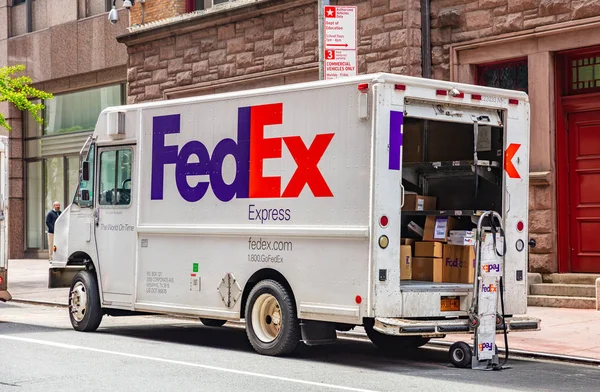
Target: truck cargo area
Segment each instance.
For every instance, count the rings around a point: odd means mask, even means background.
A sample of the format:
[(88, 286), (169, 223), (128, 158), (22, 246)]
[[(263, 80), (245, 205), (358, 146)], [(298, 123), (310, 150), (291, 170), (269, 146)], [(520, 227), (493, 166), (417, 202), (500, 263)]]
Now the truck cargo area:
[[(474, 231), (477, 225), (478, 216), (484, 211), (491, 210), (503, 214), (503, 183), (502, 168), (504, 147), (502, 112), (496, 111), (486, 113), (476, 113), (463, 117), (461, 121), (454, 119), (446, 120), (442, 114), (439, 121), (408, 116), (404, 118), (403, 135), (402, 181), (404, 202), (401, 213), (401, 235), (404, 245), (412, 245), (412, 276), (401, 276), (401, 288), (402, 292), (433, 291), (468, 293), (473, 291), (472, 271), (450, 278), (445, 270), (442, 280), (440, 270), (438, 275), (423, 279), (419, 263), (425, 263), (436, 257), (440, 265), (447, 262), (448, 237), (450, 231)], [(414, 243), (437, 242), (436, 254), (419, 254)], [(440, 220), (444, 222), (445, 230), (437, 225)]]

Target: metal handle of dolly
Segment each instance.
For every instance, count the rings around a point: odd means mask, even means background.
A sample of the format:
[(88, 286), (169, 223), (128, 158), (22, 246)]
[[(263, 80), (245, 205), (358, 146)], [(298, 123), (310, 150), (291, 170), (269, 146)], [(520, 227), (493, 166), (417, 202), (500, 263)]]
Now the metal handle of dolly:
[[(500, 214), (495, 211), (490, 210), (483, 212), (479, 218), (477, 226), (476, 249), (476, 264), (474, 273), (475, 273), (473, 285), (473, 302), (471, 308), (471, 313), (476, 313), (479, 297), (479, 285), (481, 278), (481, 253), (482, 235), (481, 237), (482, 229), (482, 224), (486, 216), (491, 215), (491, 218), (497, 218), (500, 226), (501, 231), (503, 231), (502, 218)], [(492, 226), (493, 224), (493, 219), (489, 219)], [(504, 268), (502, 268), (502, 272), (504, 275)]]

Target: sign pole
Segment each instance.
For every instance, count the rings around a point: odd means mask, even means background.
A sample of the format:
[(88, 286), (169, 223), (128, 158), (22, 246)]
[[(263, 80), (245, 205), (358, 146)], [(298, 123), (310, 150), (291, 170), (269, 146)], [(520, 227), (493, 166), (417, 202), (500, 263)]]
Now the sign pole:
[(319, 70), (319, 81), (324, 79), (324, 26), (324, 6), (329, 5), (330, 1), (328, 0), (318, 0), (318, 48)]

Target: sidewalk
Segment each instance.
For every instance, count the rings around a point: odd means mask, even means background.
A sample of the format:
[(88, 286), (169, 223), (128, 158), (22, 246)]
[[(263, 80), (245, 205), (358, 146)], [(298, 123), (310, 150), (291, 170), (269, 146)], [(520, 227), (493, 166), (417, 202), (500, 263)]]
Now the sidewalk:
[[(583, 309), (548, 308), (543, 307), (528, 307), (528, 315), (542, 320), (541, 331), (527, 332), (513, 332), (508, 335), (509, 350), (519, 350), (538, 353), (543, 353), (588, 358), (600, 361), (600, 311)], [(68, 288), (52, 289), (47, 288), (49, 264), (47, 260), (9, 260), (8, 288), (14, 300), (67, 306)], [(440, 342), (450, 342), (463, 340), (471, 344), (470, 335), (447, 335), (445, 339), (435, 341)], [(497, 338), (497, 344), (500, 348), (504, 348), (503, 335), (499, 334)], [(362, 327), (355, 330), (362, 331)]]

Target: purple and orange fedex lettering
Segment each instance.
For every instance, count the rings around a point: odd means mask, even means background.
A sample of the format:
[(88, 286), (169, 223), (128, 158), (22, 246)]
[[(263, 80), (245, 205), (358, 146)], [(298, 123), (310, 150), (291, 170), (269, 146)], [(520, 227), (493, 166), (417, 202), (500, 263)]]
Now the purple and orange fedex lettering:
[(482, 266), (482, 270), (487, 273), (492, 272), (500, 272), (500, 264), (485, 264), (483, 265)]
[(486, 285), (484, 284), (483, 283), (481, 291), (490, 293), (497, 292), (497, 286), (493, 284)]
[[(220, 200), (226, 202), (234, 198), (265, 198), (298, 197), (306, 184), (315, 197), (332, 197), (333, 195), (325, 179), (317, 166), (333, 138), (333, 133), (316, 135), (311, 144), (307, 147), (300, 136), (264, 138), (264, 126), (282, 124), (283, 112), (283, 103), (272, 104), (238, 108), (237, 141), (227, 138), (218, 142), (211, 155), (203, 143), (196, 140), (189, 141), (179, 149), (177, 145), (165, 145), (165, 138), (167, 134), (179, 133), (181, 119), (179, 114), (153, 117), (151, 200), (162, 200), (164, 188), (164, 166), (170, 164), (175, 164), (176, 186), (181, 196), (188, 202), (195, 202), (203, 198), (210, 185), (216, 197)], [(282, 157), (282, 140), (298, 166), (282, 194), (281, 189), (281, 177), (264, 177), (263, 172), (263, 163), (265, 159), (276, 159)], [(227, 184), (223, 178), (223, 161), (227, 155), (233, 156), (236, 162), (236, 173), (233, 183)], [(208, 175), (208, 180), (200, 181), (194, 186), (188, 185), (187, 176)], [(190, 162), (191, 155), (195, 155), (197, 162)]]

